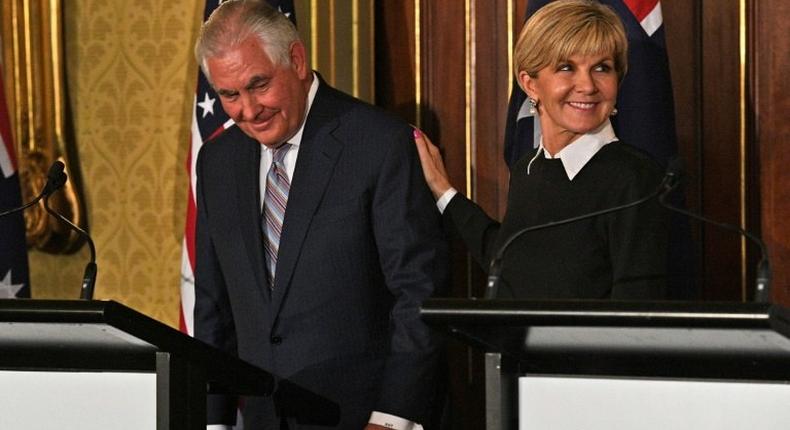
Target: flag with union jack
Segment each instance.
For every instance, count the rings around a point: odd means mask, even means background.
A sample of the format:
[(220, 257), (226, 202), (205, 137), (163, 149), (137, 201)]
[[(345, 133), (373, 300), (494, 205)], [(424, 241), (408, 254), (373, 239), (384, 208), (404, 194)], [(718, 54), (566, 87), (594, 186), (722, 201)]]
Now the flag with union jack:
[[(30, 297), (29, 277), (24, 218), (20, 211), (0, 218), (0, 298)], [(21, 206), (21, 192), (17, 164), (11, 131), (2, 75), (0, 75), (0, 212)]]
[[(229, 127), (234, 123), (222, 109), (217, 95), (210, 86), (203, 73), (199, 69), (198, 79), (194, 103), (190, 142), (186, 167), (190, 179), (188, 197), (187, 212), (183, 245), (181, 271), (181, 299), (180, 328), (183, 333), (193, 334), (193, 314), (195, 299), (194, 282), (196, 201), (195, 197), (196, 183), (195, 166), (198, 152), (203, 144)], [(268, 0), (269, 4), (278, 9), (295, 23), (293, 0)], [(220, 0), (206, 0), (204, 11), (204, 22), (223, 1)]]
[[(664, 28), (660, 0), (598, 0), (613, 9), (619, 16), (625, 27), (629, 44), (628, 55), (628, 72), (620, 85), (617, 102), (618, 114), (611, 120), (617, 135), (623, 142), (639, 147), (652, 155), (658, 160), (665, 163), (677, 154), (677, 139), (674, 112), (674, 105), (668, 58), (666, 50)], [(525, 93), (516, 85), (511, 95), (505, 133), (505, 160), (510, 167), (526, 153), (538, 145), (540, 132), (528, 110)], [(530, 0), (527, 6), (526, 19), (551, 0)]]

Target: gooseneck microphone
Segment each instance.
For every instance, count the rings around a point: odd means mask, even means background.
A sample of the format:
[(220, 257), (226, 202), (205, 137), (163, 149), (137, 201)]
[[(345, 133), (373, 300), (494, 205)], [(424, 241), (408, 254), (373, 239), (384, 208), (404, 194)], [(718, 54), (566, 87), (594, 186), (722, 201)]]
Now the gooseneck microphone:
[[(97, 274), (95, 245), (92, 239), (88, 233), (59, 213), (50, 208), (49, 203), (49, 198), (52, 193), (63, 186), (67, 180), (67, 176), (64, 170), (63, 162), (56, 161), (48, 175), (48, 185), (51, 183), (53, 187), (52, 191), (44, 195), (44, 207), (46, 211), (67, 225), (72, 229), (85, 238), (89, 246), (91, 257), (85, 268), (81, 289), (80, 299), (87, 300), (92, 300)], [(59, 164), (59, 169), (54, 167)]]
[(654, 198), (663, 193), (669, 193), (668, 189), (677, 175), (668, 167), (664, 177), (660, 183), (653, 192), (632, 202), (593, 212), (569, 218), (531, 226), (520, 229), (508, 237), (498, 249), (491, 261), (489, 268), (485, 294), (484, 299), (492, 299), (496, 298), (501, 280), (502, 262), (503, 256), (505, 252), (515, 240), (527, 233), (571, 223), (619, 211), (640, 205)]
[(47, 197), (56, 191), (64, 185), (66, 181), (66, 176), (64, 172), (65, 165), (59, 161), (55, 161), (51, 166), (47, 174), (47, 181), (39, 194), (31, 201), (19, 207), (0, 213), (0, 217), (12, 214), (26, 209), (38, 203), (42, 198)]
[(664, 208), (684, 215), (696, 220), (716, 226), (720, 228), (734, 232), (746, 237), (759, 247), (761, 253), (761, 257), (757, 265), (756, 271), (755, 288), (755, 302), (762, 303), (768, 303), (770, 300), (770, 287), (771, 273), (767, 248), (762, 239), (751, 233), (737, 226), (712, 220), (703, 216), (675, 206), (666, 201), (666, 199), (670, 192), (676, 188), (682, 181), (683, 166), (680, 160), (676, 159), (668, 166), (667, 175), (672, 175), (672, 179), (665, 190), (660, 195), (658, 201)]

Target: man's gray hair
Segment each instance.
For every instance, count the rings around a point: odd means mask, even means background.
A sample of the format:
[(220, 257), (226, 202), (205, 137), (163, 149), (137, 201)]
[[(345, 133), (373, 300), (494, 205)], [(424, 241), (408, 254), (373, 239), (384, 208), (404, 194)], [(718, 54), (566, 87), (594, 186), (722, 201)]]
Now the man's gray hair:
[(207, 64), (209, 58), (220, 57), (227, 51), (235, 48), (251, 36), (257, 37), (263, 48), (273, 63), (280, 66), (290, 65), (290, 48), (293, 42), (300, 40), (299, 34), (291, 21), (284, 15), (270, 6), (264, 0), (229, 0), (221, 4), (211, 15), (201, 28), (195, 48), (195, 56), (206, 78), (211, 82)]

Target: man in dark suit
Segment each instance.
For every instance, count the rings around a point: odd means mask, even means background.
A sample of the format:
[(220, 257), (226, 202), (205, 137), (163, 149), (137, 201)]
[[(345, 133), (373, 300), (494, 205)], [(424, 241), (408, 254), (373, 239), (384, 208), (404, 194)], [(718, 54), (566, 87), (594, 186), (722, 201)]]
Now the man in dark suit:
[[(220, 6), (202, 28), (195, 54), (235, 125), (202, 147), (197, 161), (197, 247), (195, 336), (340, 404), (340, 429), (417, 428), (429, 419), (433, 392), (437, 349), (426, 326), (420, 321), (418, 307), (444, 279), (446, 251), (434, 202), (423, 178), (409, 125), (328, 86), (308, 66), (303, 45), (289, 20), (262, 2), (229, 1)], [(293, 420), (280, 419), (271, 398), (246, 398), (243, 409), (246, 429), (308, 428)], [(212, 398), (209, 405), (209, 424), (228, 424), (234, 419), (235, 400)]]

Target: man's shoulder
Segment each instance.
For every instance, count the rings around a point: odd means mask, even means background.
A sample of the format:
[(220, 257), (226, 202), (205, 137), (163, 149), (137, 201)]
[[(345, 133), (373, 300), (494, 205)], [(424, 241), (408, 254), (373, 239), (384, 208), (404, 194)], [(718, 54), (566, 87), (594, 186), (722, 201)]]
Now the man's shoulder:
[(408, 123), (402, 119), (385, 110), (330, 86), (326, 84), (323, 93), (319, 93), (325, 98), (324, 102), (330, 107), (335, 114), (337, 119), (346, 125), (355, 126), (361, 129), (370, 129), (382, 131), (392, 131), (409, 127)]
[(198, 154), (198, 159), (218, 159), (230, 157), (242, 151), (249, 150), (253, 150), (258, 147), (257, 143), (246, 135), (237, 125), (233, 124), (212, 136), (202, 144)]
[(209, 144), (226, 146), (229, 145), (237, 144), (246, 140), (250, 139), (235, 123), (231, 123), (227, 127), (211, 136), (205, 140), (203, 147), (205, 147)]

